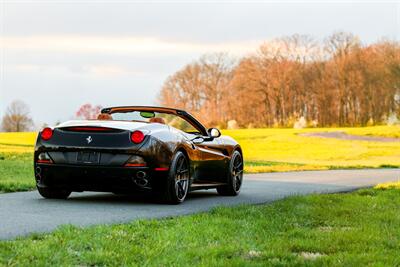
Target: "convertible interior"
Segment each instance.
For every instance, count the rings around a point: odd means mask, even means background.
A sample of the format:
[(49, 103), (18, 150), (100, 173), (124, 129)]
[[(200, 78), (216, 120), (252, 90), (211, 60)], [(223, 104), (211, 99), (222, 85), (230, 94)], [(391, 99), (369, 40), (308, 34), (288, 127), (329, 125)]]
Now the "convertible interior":
[[(97, 116), (97, 120), (113, 120), (112, 116), (110, 114), (102, 113)], [(150, 118), (149, 121), (151, 123), (155, 123), (166, 124), (165, 120), (163, 118), (157, 117), (152, 117), (154, 118)]]

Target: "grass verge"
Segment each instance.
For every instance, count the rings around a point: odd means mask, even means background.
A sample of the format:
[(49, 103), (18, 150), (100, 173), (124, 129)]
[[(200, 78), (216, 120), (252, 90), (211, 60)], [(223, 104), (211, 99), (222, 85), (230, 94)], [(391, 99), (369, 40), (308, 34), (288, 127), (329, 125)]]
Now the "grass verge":
[(330, 266), (365, 266), (369, 265), (388, 266), (398, 266), (400, 262), (398, 255), (400, 248), (400, 190), (390, 189), (386, 190), (364, 189), (353, 193), (341, 194), (315, 195), (292, 197), (269, 204), (254, 206), (243, 206), (232, 208), (216, 208), (210, 212), (175, 218), (136, 221), (128, 224), (82, 228), (65, 226), (50, 234), (38, 234), (16, 240), (0, 242), (0, 265), (23, 266), (107, 266), (246, 266), (280, 266), (285, 265)]
[(33, 169), (33, 157), (32, 153), (0, 153), (0, 192), (6, 192), (25, 191), (33, 189), (35, 187)]

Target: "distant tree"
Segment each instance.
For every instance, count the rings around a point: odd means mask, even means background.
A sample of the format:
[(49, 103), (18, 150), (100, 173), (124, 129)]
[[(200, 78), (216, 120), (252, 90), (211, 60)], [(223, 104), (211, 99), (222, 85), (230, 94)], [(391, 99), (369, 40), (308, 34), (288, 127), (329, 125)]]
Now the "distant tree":
[(83, 105), (82, 105), (76, 113), (76, 117), (88, 120), (91, 119), (96, 119), (98, 114), (100, 113), (102, 108), (100, 105), (92, 106), (92, 105), (88, 103)]
[(19, 132), (28, 131), (32, 128), (33, 122), (31, 118), (29, 112), (30, 114), (29, 107), (24, 102), (19, 100), (15, 100), (8, 106), (2, 119), (1, 127), (3, 131), (10, 132)]
[(221, 53), (204, 55), (197, 61), (187, 65), (173, 75), (169, 77), (164, 84), (159, 97), (162, 105), (190, 110), (193, 113), (205, 124), (215, 126), (218, 122), (228, 120), (225, 116), (224, 108), (228, 105), (225, 101), (228, 94), (229, 83), (232, 75), (232, 70), (234, 66), (234, 62), (225, 54)]
[(224, 127), (229, 120), (235, 120), (240, 127), (291, 127), (302, 118), (309, 124), (321, 126), (353, 126), (385, 123), (393, 113), (400, 117), (400, 41), (382, 41), (368, 45), (361, 43), (358, 37), (350, 33), (336, 32), (322, 41), (317, 41), (306, 35), (294, 35), (275, 39), (261, 45), (257, 52), (237, 60), (237, 64), (233, 64), (224, 54), (207, 55), (187, 65), (170, 76), (165, 82), (160, 93), (160, 104), (168, 106), (187, 109), (208, 125)]

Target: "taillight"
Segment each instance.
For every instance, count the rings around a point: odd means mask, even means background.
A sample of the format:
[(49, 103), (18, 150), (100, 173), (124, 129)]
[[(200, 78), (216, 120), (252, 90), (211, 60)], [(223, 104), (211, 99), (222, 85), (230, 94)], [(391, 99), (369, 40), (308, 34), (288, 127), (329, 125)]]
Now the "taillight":
[(136, 144), (137, 144), (141, 143), (144, 139), (145, 135), (144, 136), (143, 132), (139, 131), (134, 131), (131, 135), (131, 141)]
[(41, 133), (41, 138), (44, 140), (48, 140), (52, 137), (53, 133), (53, 130), (52, 129), (47, 127), (48, 128), (44, 128)]

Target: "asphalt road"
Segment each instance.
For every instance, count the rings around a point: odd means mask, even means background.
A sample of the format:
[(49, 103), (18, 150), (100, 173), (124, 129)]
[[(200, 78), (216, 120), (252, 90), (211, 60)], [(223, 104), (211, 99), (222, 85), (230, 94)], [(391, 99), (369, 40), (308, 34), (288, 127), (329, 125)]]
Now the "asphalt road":
[(184, 215), (209, 210), (218, 205), (234, 205), (246, 203), (257, 204), (277, 200), (292, 195), (315, 193), (344, 192), (353, 190), (358, 188), (371, 186), (381, 182), (400, 180), (400, 169), (381, 169), (379, 170), (347, 170), (274, 173), (246, 175), (244, 184), (241, 194), (236, 197), (224, 197), (218, 196), (215, 190), (199, 191), (191, 193), (186, 201), (180, 205), (166, 205), (157, 203), (145, 196), (135, 196), (129, 197), (103, 193), (75, 193), (67, 200), (49, 200), (41, 198), (36, 191), (15, 193), (0, 194), (0, 239), (8, 239), (26, 235), (35, 232), (48, 232), (64, 224), (71, 224), (79, 226), (86, 226), (96, 224), (102, 224), (121, 223), (143, 218), (157, 218)]

